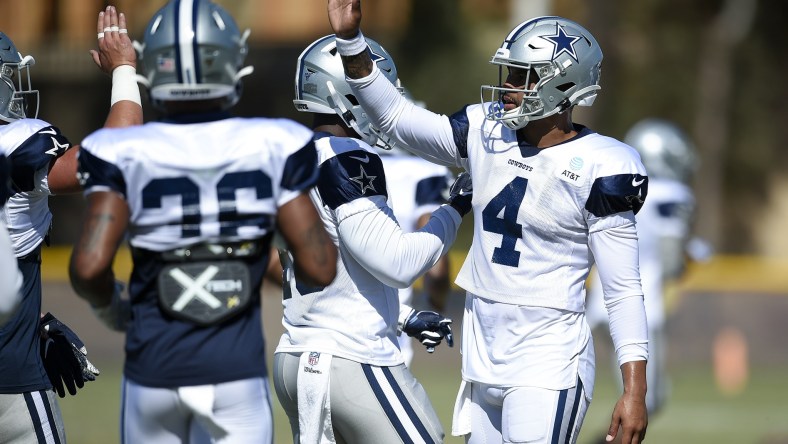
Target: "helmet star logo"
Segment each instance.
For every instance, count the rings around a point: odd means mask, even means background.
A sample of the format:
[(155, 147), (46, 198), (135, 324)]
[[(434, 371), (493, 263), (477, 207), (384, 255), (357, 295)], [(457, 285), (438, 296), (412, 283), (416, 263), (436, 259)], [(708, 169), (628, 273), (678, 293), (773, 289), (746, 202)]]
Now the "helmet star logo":
[(354, 181), (361, 187), (361, 191), (362, 195), (365, 194), (366, 190), (370, 188), (373, 192), (377, 191), (374, 186), (373, 182), (377, 176), (371, 176), (367, 175), (363, 167), (360, 164), (360, 176), (350, 177), (350, 180)]
[(576, 61), (579, 61), (575, 50), (574, 45), (577, 41), (581, 40), (582, 36), (578, 36), (567, 34), (563, 27), (559, 24), (556, 24), (556, 34), (540, 37), (554, 44), (554, 49), (552, 59), (554, 59), (563, 53), (566, 53)]
[(374, 51), (370, 46), (369, 48), (370, 56), (373, 63), (377, 64), (377, 62), (384, 60), (386, 60), (386, 57), (382, 55), (375, 52)]

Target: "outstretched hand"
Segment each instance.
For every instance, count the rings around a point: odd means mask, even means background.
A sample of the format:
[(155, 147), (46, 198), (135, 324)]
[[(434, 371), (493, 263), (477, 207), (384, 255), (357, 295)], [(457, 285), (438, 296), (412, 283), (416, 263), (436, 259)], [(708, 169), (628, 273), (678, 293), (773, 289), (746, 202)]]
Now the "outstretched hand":
[(360, 27), (362, 15), (361, 10), (361, 0), (328, 0), (328, 15), (331, 26), (336, 36), (343, 39), (350, 39), (358, 35)]
[(93, 60), (100, 69), (107, 74), (111, 74), (114, 69), (122, 65), (129, 65), (136, 68), (136, 52), (128, 35), (126, 19), (125, 14), (119, 13), (114, 6), (108, 6), (104, 11), (99, 12), (97, 23), (98, 50), (89, 50)]

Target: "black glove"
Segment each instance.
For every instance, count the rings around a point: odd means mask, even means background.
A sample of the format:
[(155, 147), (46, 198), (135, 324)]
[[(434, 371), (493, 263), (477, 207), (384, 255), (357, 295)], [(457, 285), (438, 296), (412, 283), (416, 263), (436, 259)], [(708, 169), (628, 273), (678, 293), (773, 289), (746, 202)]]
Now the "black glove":
[(432, 353), (437, 345), (445, 338), (449, 347), (453, 347), (453, 337), (450, 325), (452, 320), (433, 311), (417, 311), (413, 310), (404, 321), (401, 330), (409, 336), (417, 339), (427, 348), (427, 352)]
[(464, 172), (459, 174), (450, 189), (449, 204), (458, 211), (458, 213), (462, 216), (466, 215), (472, 208), (472, 200), (473, 188), (470, 174), (468, 172)]
[(87, 351), (84, 344), (72, 330), (48, 312), (40, 320), (41, 337), (40, 350), (46, 372), (53, 386), (60, 397), (65, 397), (66, 388), (71, 395), (75, 395), (78, 388), (82, 388), (85, 381), (93, 381), (99, 373), (98, 369), (86, 358)]

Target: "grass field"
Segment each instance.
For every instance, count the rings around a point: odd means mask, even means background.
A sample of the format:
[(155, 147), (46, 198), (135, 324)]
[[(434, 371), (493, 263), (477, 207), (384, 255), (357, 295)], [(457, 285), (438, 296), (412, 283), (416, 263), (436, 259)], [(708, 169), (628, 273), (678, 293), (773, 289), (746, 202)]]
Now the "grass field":
[[(749, 388), (735, 398), (724, 397), (715, 389), (710, 368), (692, 368), (672, 371), (673, 389), (669, 404), (661, 415), (651, 420), (646, 441), (651, 443), (690, 444), (767, 444), (788, 443), (788, 403), (786, 399), (786, 369), (758, 369), (753, 372)], [(61, 403), (70, 444), (105, 444), (118, 442), (118, 412), (120, 371), (110, 363), (100, 361), (96, 364), (102, 367), (100, 379), (90, 384), (76, 396), (63, 399)], [(431, 364), (428, 356), (418, 356), (414, 371), (427, 390), (446, 430), (450, 429), (451, 411), (458, 384), (459, 373), (457, 367), (450, 367), (445, 360)], [(606, 369), (600, 369), (597, 379), (597, 392), (585, 422), (580, 443), (592, 444), (598, 433), (605, 430), (615, 397), (612, 378)], [(289, 425), (275, 398), (275, 444), (290, 444)], [(462, 443), (463, 439), (447, 436), (446, 443)]]
[[(733, 259), (714, 262), (715, 269), (704, 268), (691, 275), (683, 296), (674, 301), (668, 331), (669, 356), (668, 365), (672, 386), (671, 396), (664, 411), (650, 420), (647, 443), (671, 444), (788, 444), (788, 343), (785, 339), (785, 321), (788, 317), (788, 277), (780, 263), (739, 261)], [(105, 329), (90, 313), (86, 304), (75, 296), (63, 276), (58, 275), (65, 267), (59, 266), (45, 271), (44, 310), (51, 311), (77, 331), (87, 344), (91, 360), (103, 371), (98, 380), (87, 385), (77, 396), (61, 399), (61, 405), (70, 444), (110, 444), (118, 442), (119, 391), (123, 336)], [(412, 370), (428, 392), (446, 431), (450, 431), (452, 409), (460, 378), (460, 351), (440, 346), (434, 355), (428, 355), (418, 347)], [(728, 326), (736, 327), (747, 338), (749, 345), (749, 381), (745, 390), (734, 396), (725, 395), (717, 390), (711, 365), (714, 337), (717, 332)], [(598, 364), (595, 395), (580, 437), (580, 444), (594, 444), (607, 428), (610, 414), (617, 396), (604, 341), (610, 341), (605, 336), (595, 333), (598, 345)], [(264, 300), (264, 326), (270, 354), (281, 332), (281, 303), (277, 295), (268, 295)], [(289, 425), (274, 395), (276, 444), (291, 443)], [(460, 321), (462, 296), (456, 293), (447, 311), (457, 325)], [(446, 444), (461, 444), (464, 440), (447, 435)], [(50, 257), (43, 262), (50, 265), (59, 262)], [(746, 290), (745, 280), (749, 280), (752, 290)], [(461, 336), (460, 328), (455, 327), (457, 338)]]

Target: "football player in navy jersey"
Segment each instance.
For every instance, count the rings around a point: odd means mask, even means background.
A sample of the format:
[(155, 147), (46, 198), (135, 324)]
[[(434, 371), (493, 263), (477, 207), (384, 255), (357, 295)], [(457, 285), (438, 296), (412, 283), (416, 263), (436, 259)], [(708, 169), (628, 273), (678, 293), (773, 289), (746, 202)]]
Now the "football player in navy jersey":
[(538, 17), (521, 23), (509, 33), (490, 61), (501, 69), (498, 86), (482, 86), (483, 103), (469, 105), (449, 117), (414, 106), (394, 88), (375, 64), (360, 29), (361, 0), (328, 0), (329, 17), (353, 94), (378, 129), (428, 160), (468, 170), (475, 185), (473, 200), (474, 232), (473, 244), (455, 283), (467, 290), (462, 343), (462, 382), (455, 407), (452, 434), (466, 436), (467, 443), (534, 442), (575, 442), (593, 393), (594, 355), (590, 329), (584, 316), (585, 280), (594, 261), (600, 271), (612, 335), (624, 383), (624, 392), (614, 408), (607, 440), (621, 434), (626, 444), (643, 441), (647, 425), (646, 395), (647, 327), (638, 266), (638, 244), (634, 218), (647, 195), (647, 174), (634, 148), (571, 121), (574, 106), (591, 106), (598, 92), (602, 52), (593, 36), (578, 23), (559, 17)]
[[(49, 195), (79, 191), (79, 184), (76, 178), (76, 157), (79, 147), (73, 147), (57, 127), (37, 118), (38, 92), (31, 87), (30, 69), (35, 62), (32, 56), (23, 56), (7, 35), (0, 33), (0, 153), (5, 154), (9, 163), (13, 192), (0, 214), (0, 218), (7, 227), (18, 265), (23, 277), (20, 306), (0, 331), (0, 442), (17, 442), (64, 443), (66, 435), (53, 387), (62, 398), (67, 391), (73, 395), (87, 380), (94, 380), (99, 371), (86, 360), (84, 344), (74, 333), (50, 314), (41, 316), (41, 245), (46, 242), (52, 219), (48, 206)], [(101, 70), (112, 75), (112, 102), (105, 126), (122, 126), (142, 123), (142, 114), (138, 90), (133, 74), (136, 57), (131, 42), (126, 34), (125, 16), (110, 6), (97, 15), (98, 49), (91, 51), (94, 61)]]
[[(229, 12), (208, 0), (173, 0), (164, 5), (149, 21), (141, 48), (142, 80), (153, 106), (161, 113), (161, 119), (137, 127), (99, 130), (84, 139), (78, 165), (88, 203), (82, 232), (70, 261), (71, 282), (78, 295), (101, 309), (101, 315), (111, 327), (126, 331), (125, 360), (121, 407), (121, 441), (129, 443), (272, 443), (273, 425), (262, 328), (260, 291), (274, 233), (278, 230), (294, 255), (298, 277), (313, 287), (331, 284), (336, 272), (337, 253), (307, 193), (318, 179), (317, 156), (310, 129), (287, 119), (233, 118), (229, 113), (240, 97), (241, 79), (252, 72), (252, 67), (244, 67), (248, 33), (241, 33)], [(133, 270), (128, 287), (129, 299), (121, 299), (112, 270), (113, 259), (126, 235), (132, 252)]]
[[(309, 193), (340, 253), (336, 280), (329, 286), (313, 287), (292, 274), (293, 261), (287, 252), (281, 254), (285, 271), (283, 302), (285, 332), (278, 343), (274, 359), (274, 385), (278, 398), (290, 420), (294, 443), (360, 443), (443, 442), (444, 432), (427, 394), (406, 366), (396, 338), (401, 333), (417, 338), (431, 351), (444, 339), (452, 346), (450, 320), (433, 311), (417, 311), (400, 303), (397, 289), (407, 287), (439, 261), (453, 243), (462, 216), (470, 210), (470, 195), (467, 188), (449, 204), (436, 208), (427, 224), (416, 232), (406, 233), (401, 229), (389, 203), (389, 185), (382, 161), (371, 146), (387, 146), (375, 128), (370, 126), (344, 80), (342, 64), (337, 53), (333, 34), (314, 41), (300, 54), (297, 65), (295, 106), (298, 111), (312, 113), (320, 172), (317, 186)], [(397, 70), (389, 54), (376, 42), (369, 40), (376, 64), (386, 70), (386, 82), (397, 82)], [(444, 184), (433, 187), (440, 193)]]
[[(0, 282), (4, 282), (0, 287), (0, 329), (14, 312), (18, 306), (21, 299), (21, 295), (20, 291), (22, 283), (22, 278), (21, 271), (18, 269), (17, 262), (9, 234), (4, 222), (0, 219)], [(0, 212), (9, 196), (13, 193), (11, 188), (8, 164), (5, 156), (0, 152)]]

